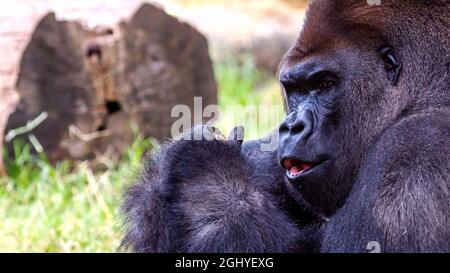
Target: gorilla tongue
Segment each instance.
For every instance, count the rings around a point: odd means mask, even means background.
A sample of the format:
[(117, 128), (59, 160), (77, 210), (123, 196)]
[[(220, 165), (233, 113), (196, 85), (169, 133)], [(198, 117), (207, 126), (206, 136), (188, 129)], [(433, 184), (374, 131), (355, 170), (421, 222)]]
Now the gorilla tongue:
[(312, 165), (311, 163), (301, 162), (293, 162), (292, 160), (288, 160), (284, 162), (284, 167), (288, 169), (290, 175), (293, 177), (306, 171), (312, 167)]

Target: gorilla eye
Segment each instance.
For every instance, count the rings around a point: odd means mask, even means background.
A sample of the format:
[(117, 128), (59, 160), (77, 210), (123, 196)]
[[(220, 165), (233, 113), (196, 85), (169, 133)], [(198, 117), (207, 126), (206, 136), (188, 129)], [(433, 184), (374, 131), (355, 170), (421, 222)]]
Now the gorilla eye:
[(336, 82), (332, 80), (324, 80), (319, 83), (318, 88), (320, 90), (325, 90), (333, 88), (336, 84)]
[(385, 68), (387, 75), (388, 80), (392, 82), (393, 85), (396, 85), (400, 75), (402, 69), (402, 65), (394, 50), (391, 47), (387, 46), (388, 47), (383, 47), (380, 51), (381, 58), (385, 65)]

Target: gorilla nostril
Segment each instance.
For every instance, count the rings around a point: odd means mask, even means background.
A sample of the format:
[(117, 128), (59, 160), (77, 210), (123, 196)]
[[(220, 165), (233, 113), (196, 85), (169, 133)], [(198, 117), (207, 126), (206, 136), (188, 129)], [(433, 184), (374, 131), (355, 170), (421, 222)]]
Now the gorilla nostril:
[(294, 124), (293, 124), (290, 129), (290, 132), (293, 134), (297, 134), (303, 132), (305, 128), (305, 126), (304, 122), (298, 122)]
[(279, 128), (279, 132), (282, 133), (289, 131), (289, 130), (288, 126), (284, 123), (282, 124), (281, 124)]

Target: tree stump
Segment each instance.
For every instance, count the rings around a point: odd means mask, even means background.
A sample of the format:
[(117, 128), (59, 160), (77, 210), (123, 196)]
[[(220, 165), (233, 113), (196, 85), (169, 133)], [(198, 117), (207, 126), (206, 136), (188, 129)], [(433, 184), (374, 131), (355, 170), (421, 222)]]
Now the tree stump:
[[(194, 97), (202, 97), (204, 105), (217, 103), (217, 91), (206, 39), (192, 27), (167, 14), (162, 10), (149, 4), (143, 4), (129, 21), (122, 22), (117, 26), (88, 29), (78, 22), (58, 21), (53, 13), (46, 15), (38, 24), (23, 54), (20, 65), (16, 88), (20, 98), (17, 108), (9, 118), (7, 125), (7, 140), (21, 138), (29, 142), (30, 136), (37, 141), (53, 162), (64, 158), (83, 159), (102, 154), (110, 157), (120, 155), (133, 140), (132, 124), (136, 124), (139, 129), (145, 136), (160, 139), (170, 136), (171, 126), (174, 120), (171, 116), (171, 109), (178, 104), (183, 104), (193, 107)], [(13, 130), (24, 126), (24, 130)]]

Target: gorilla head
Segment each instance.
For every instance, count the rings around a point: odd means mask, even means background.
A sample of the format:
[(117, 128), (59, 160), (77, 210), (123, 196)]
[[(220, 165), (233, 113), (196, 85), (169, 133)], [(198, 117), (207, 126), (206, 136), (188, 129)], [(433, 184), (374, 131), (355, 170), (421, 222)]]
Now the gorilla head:
[(448, 96), (434, 92), (446, 84), (449, 57), (448, 53), (449, 39), (437, 34), (449, 33), (442, 15), (449, 11), (449, 1), (382, 1), (381, 5), (369, 5), (367, 1), (348, 0), (344, 1), (316, 0), (310, 3), (308, 14), (301, 35), (285, 58), (280, 68), (280, 80), (283, 86), (286, 107), (289, 115), (280, 128), (280, 140), (279, 157), (281, 165), (287, 170), (287, 178), (291, 186), (300, 192), (303, 200), (316, 210), (328, 216), (334, 213), (345, 201), (351, 190), (365, 154), (380, 134), (391, 124), (411, 111), (432, 106), (445, 99), (448, 106)]

